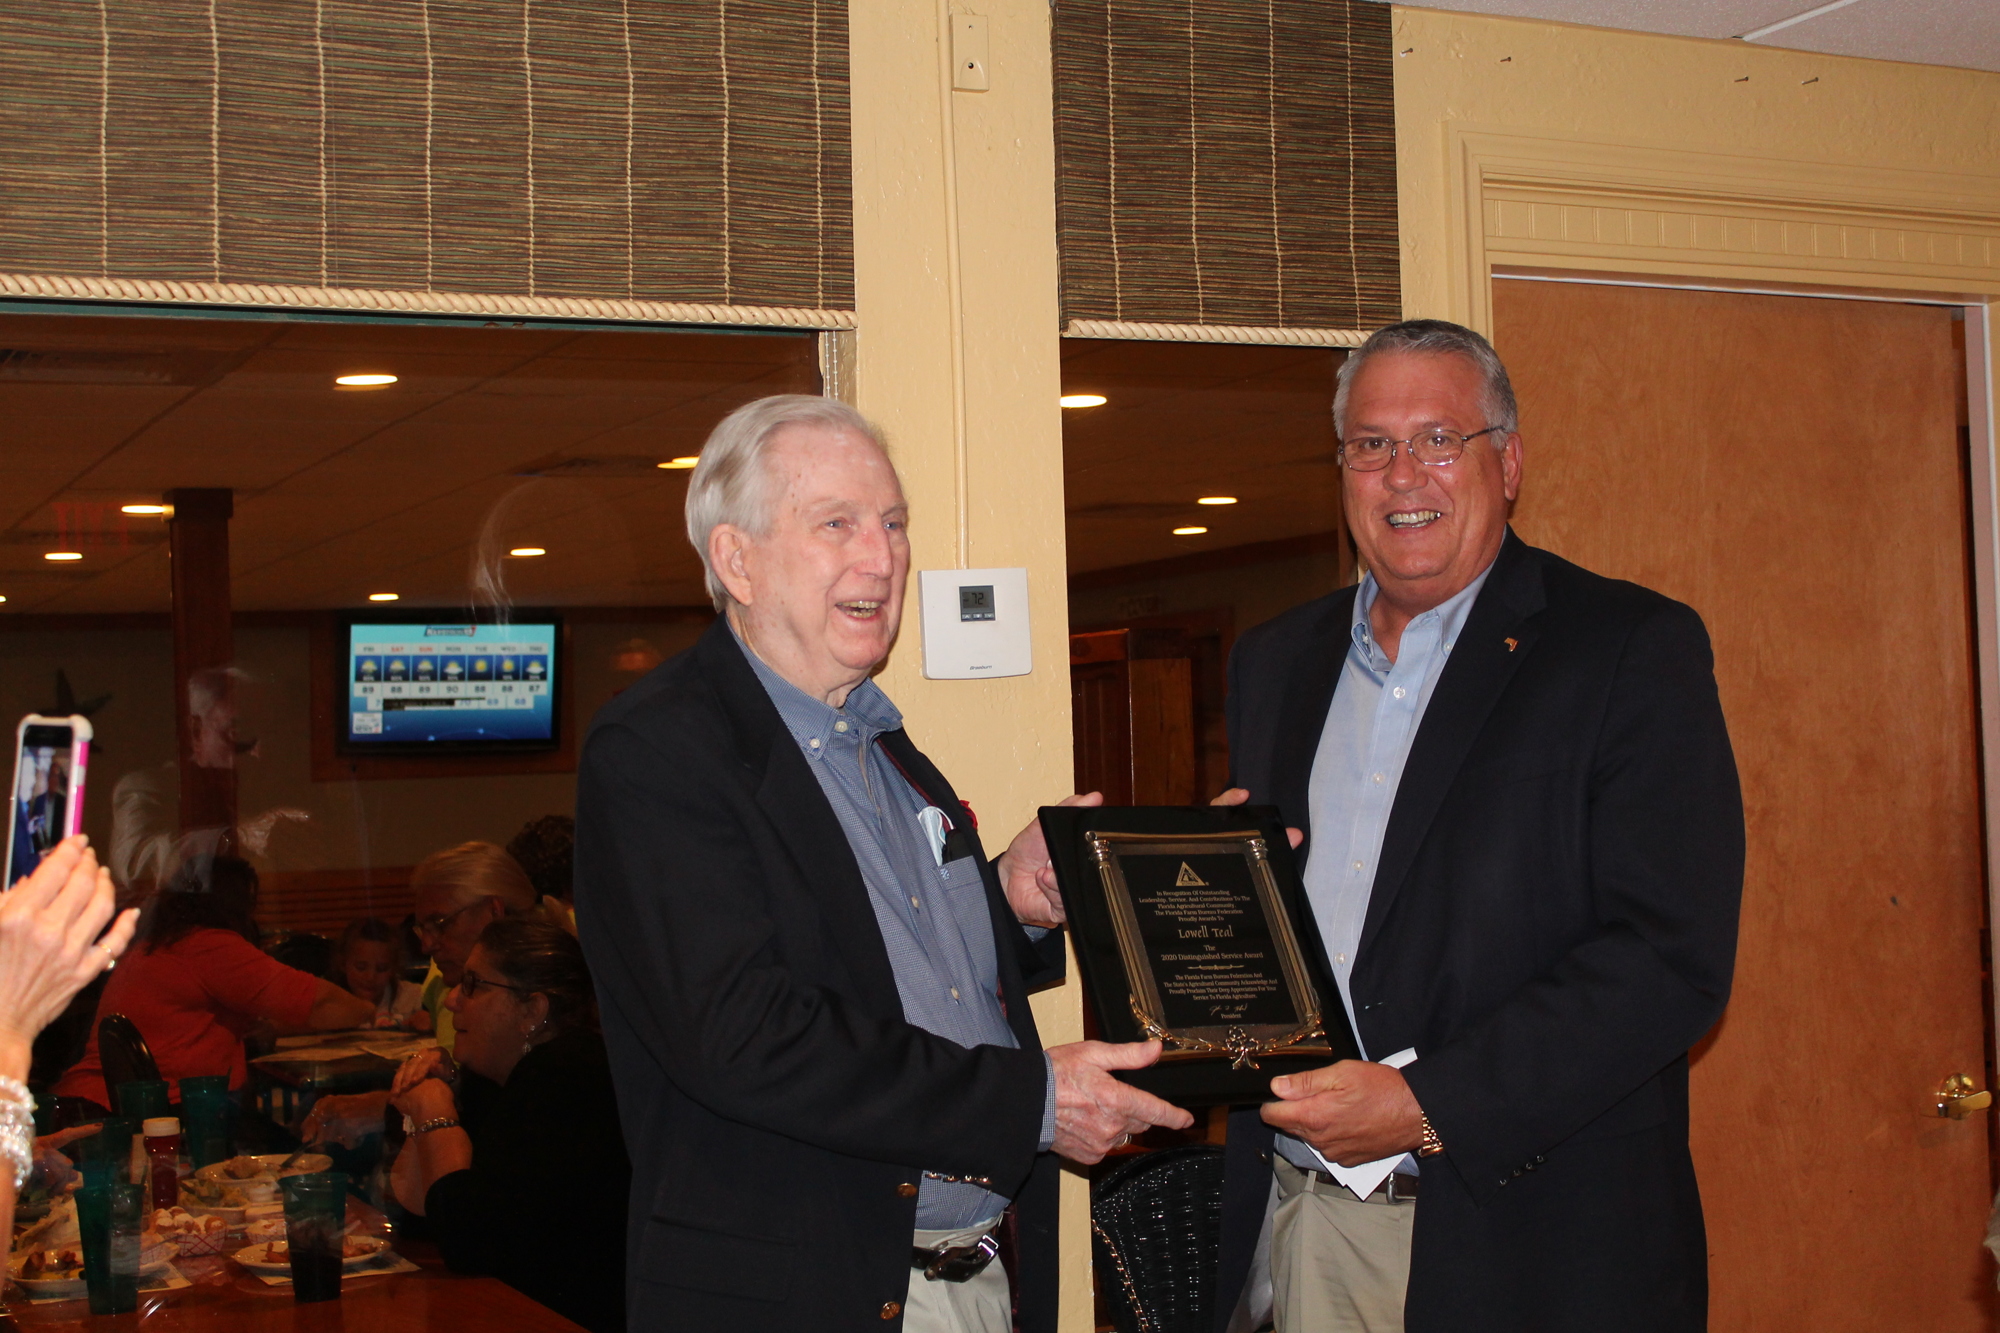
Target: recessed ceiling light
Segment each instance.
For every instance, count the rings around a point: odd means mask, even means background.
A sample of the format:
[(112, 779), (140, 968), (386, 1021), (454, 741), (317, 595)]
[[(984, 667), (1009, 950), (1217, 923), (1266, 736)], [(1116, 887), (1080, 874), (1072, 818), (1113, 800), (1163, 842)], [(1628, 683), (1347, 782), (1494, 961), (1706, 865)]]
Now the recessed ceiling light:
[(60, 551), (45, 553), (45, 560), (60, 562), (71, 562), (83, 560), (83, 555), (79, 552), (65, 552)]
[(1198, 504), (1208, 506), (1215, 506), (1232, 505), (1238, 502), (1237, 496), (1207, 496), (1197, 499)]
[(509, 556), (522, 558), (542, 556), (547, 553), (545, 548), (528, 546), (510, 549)]
[(373, 602), (389, 602), (399, 600), (399, 594), (391, 592), (370, 593), (367, 599)]
[(384, 387), (398, 382), (398, 377), (392, 374), (376, 373), (365, 373), (336, 376), (335, 382), (338, 386), (353, 388), (369, 388)]
[(128, 504), (121, 507), (121, 512), (130, 515), (163, 515), (168, 513), (168, 507), (160, 504)]
[(691, 469), (698, 465), (699, 460), (698, 456), (681, 456), (656, 464), (660, 469), (680, 470)]
[(1184, 526), (1172, 530), (1174, 536), (1202, 535), (1208, 532), (1208, 528), (1204, 526)]
[(6, 603), (7, 599), (4, 595), (0, 595), (0, 603)]
[(1064, 408), (1088, 408), (1104, 405), (1108, 400), (1104, 395), (1086, 393), (1064, 394), (1059, 399), (1059, 405)]

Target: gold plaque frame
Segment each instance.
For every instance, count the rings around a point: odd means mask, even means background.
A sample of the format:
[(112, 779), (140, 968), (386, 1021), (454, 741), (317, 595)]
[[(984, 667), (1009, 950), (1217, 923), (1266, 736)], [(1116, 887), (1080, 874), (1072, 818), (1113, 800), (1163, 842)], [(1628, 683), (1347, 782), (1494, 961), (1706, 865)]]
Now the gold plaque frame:
[[(1129, 985), (1132, 1014), (1144, 1037), (1163, 1041), (1162, 1063), (1227, 1056), (1233, 1069), (1258, 1069), (1257, 1058), (1272, 1055), (1332, 1056), (1323, 1026), (1320, 1000), (1312, 983), (1271, 866), (1265, 839), (1257, 829), (1213, 833), (1153, 834), (1093, 831), (1086, 835), (1090, 856), (1099, 873)], [(1242, 853), (1280, 965), (1296, 1024), (1233, 1024), (1167, 1028), (1158, 1016), (1165, 1011), (1151, 957), (1146, 947), (1119, 858), (1134, 855), (1211, 855), (1233, 849)]]

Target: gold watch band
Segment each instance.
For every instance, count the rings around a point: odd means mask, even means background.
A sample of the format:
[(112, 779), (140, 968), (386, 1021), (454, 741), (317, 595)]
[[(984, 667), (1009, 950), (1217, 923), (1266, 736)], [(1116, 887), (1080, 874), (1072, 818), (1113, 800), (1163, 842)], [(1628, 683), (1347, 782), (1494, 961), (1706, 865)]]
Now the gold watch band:
[(1420, 1158), (1429, 1157), (1442, 1153), (1444, 1147), (1436, 1131), (1427, 1116), (1419, 1112), (1422, 1131), (1422, 1139), (1417, 1154)]

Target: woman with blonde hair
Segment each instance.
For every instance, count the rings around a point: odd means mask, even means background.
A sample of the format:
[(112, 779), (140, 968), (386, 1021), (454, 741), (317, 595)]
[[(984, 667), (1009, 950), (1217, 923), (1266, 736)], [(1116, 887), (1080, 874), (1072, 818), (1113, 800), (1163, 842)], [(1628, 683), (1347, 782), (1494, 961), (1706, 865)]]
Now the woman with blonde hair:
[(450, 1051), (454, 1038), (452, 1016), (444, 1006), (445, 995), (457, 984), (474, 944), (487, 924), (502, 919), (544, 920), (537, 892), (522, 867), (504, 848), (491, 842), (472, 841), (431, 854), (416, 866), (411, 881), (415, 902), (416, 927), (422, 947), (429, 952), (433, 964), (422, 984), (420, 1006), (431, 1015), (439, 1044)]

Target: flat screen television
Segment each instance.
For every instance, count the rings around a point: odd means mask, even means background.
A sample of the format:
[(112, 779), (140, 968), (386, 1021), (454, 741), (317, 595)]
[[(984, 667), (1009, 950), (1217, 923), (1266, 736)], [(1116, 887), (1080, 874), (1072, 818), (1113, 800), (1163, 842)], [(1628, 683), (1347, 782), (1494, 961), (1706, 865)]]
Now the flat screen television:
[(338, 748), (348, 754), (423, 754), (517, 752), (556, 749), (560, 743), (561, 622), (553, 613), (518, 614), (506, 623), (481, 623), (434, 611), (435, 619), (357, 615), (343, 623), (341, 672), (345, 704), (337, 732)]

